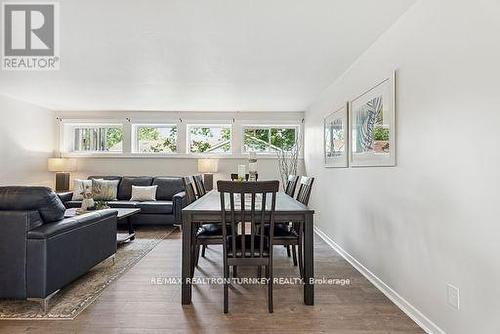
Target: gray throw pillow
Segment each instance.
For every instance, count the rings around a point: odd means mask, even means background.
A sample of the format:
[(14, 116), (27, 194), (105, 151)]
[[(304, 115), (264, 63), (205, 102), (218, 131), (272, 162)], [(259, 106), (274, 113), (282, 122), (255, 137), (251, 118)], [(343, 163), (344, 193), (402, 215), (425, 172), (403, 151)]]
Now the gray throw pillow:
[(92, 191), (94, 200), (103, 201), (113, 201), (117, 199), (117, 196), (119, 180), (104, 180), (92, 179)]

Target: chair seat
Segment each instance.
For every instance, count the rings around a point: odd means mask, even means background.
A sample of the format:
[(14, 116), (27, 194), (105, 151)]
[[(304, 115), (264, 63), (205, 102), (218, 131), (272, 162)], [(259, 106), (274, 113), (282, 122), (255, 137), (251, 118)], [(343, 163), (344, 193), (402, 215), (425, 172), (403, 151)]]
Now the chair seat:
[[(198, 230), (196, 234), (197, 237), (205, 238), (210, 237), (218, 237), (222, 238), (223, 233), (221, 224), (203, 224)], [(228, 233), (230, 233), (229, 230)]]
[[(243, 235), (236, 235), (236, 245), (235, 256), (232, 247), (232, 241), (233, 239), (231, 235), (227, 237), (226, 245), (228, 252), (228, 257), (234, 257), (234, 256), (238, 257), (242, 256), (243, 251), (242, 248), (242, 239), (244, 236), (245, 250), (245, 257), (249, 257), (252, 256), (251, 251), (251, 236), (249, 235), (241, 236)], [(261, 236), (255, 235), (255, 247), (253, 255), (255, 257), (260, 257), (260, 241)], [(269, 257), (269, 249), (267, 245), (268, 243), (265, 236), (264, 238), (264, 248), (262, 254), (263, 257)]]
[[(278, 223), (280, 224), (275, 224), (274, 235), (274, 237), (281, 238), (297, 238), (298, 234), (293, 227), (289, 226), (289, 224), (283, 223)], [(266, 228), (266, 232), (269, 227), (264, 227)]]

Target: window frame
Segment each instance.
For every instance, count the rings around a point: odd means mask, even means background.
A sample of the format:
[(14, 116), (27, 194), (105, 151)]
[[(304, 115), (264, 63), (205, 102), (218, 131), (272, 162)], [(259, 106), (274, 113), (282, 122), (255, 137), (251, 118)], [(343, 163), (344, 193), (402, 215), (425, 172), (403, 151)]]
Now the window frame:
[[(251, 152), (255, 153), (258, 155), (276, 155), (276, 151), (267, 151), (263, 152), (253, 151), (247, 151), (245, 147), (245, 130), (250, 129), (269, 129), (269, 141), (271, 138), (270, 133), (272, 129), (295, 129), (295, 140), (300, 139), (300, 135), (301, 127), (299, 124), (271, 124), (267, 123), (253, 124), (248, 124), (246, 123), (241, 125), (240, 138), (241, 136), (240, 153), (243, 154), (248, 154)], [(270, 141), (268, 145), (271, 145)]]
[[(233, 154), (233, 137), (234, 133), (233, 124), (229, 123), (209, 123), (198, 122), (194, 123), (186, 123), (186, 154), (191, 155), (197, 156), (204, 155), (210, 156), (215, 155), (220, 155), (224, 156)], [(212, 127), (227, 128), (230, 130), (229, 147), (228, 152), (191, 152), (191, 128), (200, 127), (208, 128)]]
[[(125, 130), (122, 123), (112, 122), (87, 122), (70, 122), (63, 125), (69, 129), (69, 136), (71, 143), (66, 147), (70, 147), (70, 153), (80, 155), (98, 154), (113, 155), (122, 154), (124, 153), (125, 135)], [(112, 129), (114, 128), (122, 130), (122, 149), (119, 151), (110, 151), (88, 150), (76, 150), (75, 130), (80, 128), (89, 129)]]
[[(170, 123), (135, 123), (131, 124), (131, 154), (138, 155), (179, 155), (179, 127), (177, 123), (168, 122)], [(176, 137), (176, 152), (142, 152), (138, 151), (139, 144), (138, 131), (141, 128), (172, 128), (175, 127), (177, 132)]]

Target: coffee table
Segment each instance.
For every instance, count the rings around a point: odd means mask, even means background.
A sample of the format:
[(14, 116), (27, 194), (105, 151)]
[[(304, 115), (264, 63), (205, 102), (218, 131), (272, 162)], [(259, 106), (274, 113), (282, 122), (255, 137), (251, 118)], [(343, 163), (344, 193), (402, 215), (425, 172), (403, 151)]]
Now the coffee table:
[[(135, 239), (135, 232), (132, 221), (130, 218), (132, 216), (139, 213), (142, 209), (132, 208), (110, 208), (113, 210), (117, 211), (117, 223), (127, 223), (128, 227), (128, 233), (117, 233), (117, 244), (121, 244), (126, 242), (130, 240), (131, 241)], [(77, 216), (76, 208), (71, 208), (66, 210), (65, 214), (65, 218), (69, 218), (72, 217)], [(88, 213), (95, 212), (93, 211), (89, 211)]]

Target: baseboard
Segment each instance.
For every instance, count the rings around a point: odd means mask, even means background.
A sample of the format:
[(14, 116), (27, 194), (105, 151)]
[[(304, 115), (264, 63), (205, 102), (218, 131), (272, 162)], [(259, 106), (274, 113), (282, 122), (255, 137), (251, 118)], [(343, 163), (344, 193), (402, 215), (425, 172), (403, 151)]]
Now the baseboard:
[(376, 287), (423, 329), (426, 333), (433, 334), (447, 334), (416, 308), (412, 305), (362, 264), (352, 256), (315, 225), (314, 229), (317, 235), (321, 238), (355, 268), (362, 274)]

